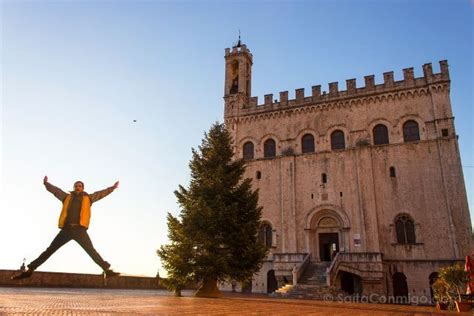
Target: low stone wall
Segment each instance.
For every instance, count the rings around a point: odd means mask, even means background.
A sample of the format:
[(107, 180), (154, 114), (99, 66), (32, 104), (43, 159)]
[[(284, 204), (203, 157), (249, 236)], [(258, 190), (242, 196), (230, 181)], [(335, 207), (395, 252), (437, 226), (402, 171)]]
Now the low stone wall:
[(5, 287), (54, 287), (77, 288), (105, 288), (128, 289), (165, 289), (158, 278), (131, 276), (122, 276), (105, 279), (101, 275), (70, 273), (40, 272), (40, 271), (33, 273), (32, 277), (21, 280), (11, 280), (11, 276), (18, 272), (13, 270), (0, 270), (0, 286)]

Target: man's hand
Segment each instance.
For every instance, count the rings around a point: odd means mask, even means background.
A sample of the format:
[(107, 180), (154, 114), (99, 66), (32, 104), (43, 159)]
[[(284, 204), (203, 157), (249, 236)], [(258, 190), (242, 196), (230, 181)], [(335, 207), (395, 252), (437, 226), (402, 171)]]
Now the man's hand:
[(43, 180), (43, 182), (45, 185), (48, 181), (48, 177), (46, 175)]
[(119, 181), (115, 182), (115, 184), (113, 186), (114, 189), (117, 189), (119, 185)]

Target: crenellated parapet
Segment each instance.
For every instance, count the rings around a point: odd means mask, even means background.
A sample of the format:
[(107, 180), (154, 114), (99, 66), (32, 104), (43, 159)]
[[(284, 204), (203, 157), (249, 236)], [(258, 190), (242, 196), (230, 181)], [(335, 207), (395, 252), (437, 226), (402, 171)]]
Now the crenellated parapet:
[(449, 75), (448, 64), (446, 60), (439, 61), (440, 69), (440, 73), (433, 73), (433, 68), (431, 63), (424, 64), (422, 67), (423, 71), (423, 76), (415, 79), (413, 67), (403, 69), (403, 80), (395, 81), (393, 71), (383, 73), (383, 83), (379, 84), (375, 84), (375, 75), (368, 75), (364, 77), (364, 86), (357, 87), (356, 79), (346, 79), (346, 90), (340, 90), (338, 81), (329, 83), (327, 91), (322, 91), (321, 85), (312, 86), (310, 95), (306, 97), (304, 88), (295, 89), (295, 99), (289, 99), (287, 90), (279, 93), (279, 100), (274, 99), (274, 94), (265, 94), (263, 103), (259, 103), (258, 97), (250, 97), (247, 103), (238, 112), (238, 116), (264, 112), (268, 111), (326, 102), (331, 104), (341, 102), (346, 103), (351, 99), (371, 96), (405, 90), (421, 88), (427, 88), (431, 85), (435, 84), (448, 83), (450, 79)]
[(251, 59), (252, 57), (252, 53), (251, 55), (250, 51), (245, 44), (241, 44), (240, 46), (235, 46), (231, 49), (232, 48), (226, 48), (225, 51), (225, 57), (228, 57), (234, 55), (236, 56), (240, 54), (238, 53), (247, 53)]

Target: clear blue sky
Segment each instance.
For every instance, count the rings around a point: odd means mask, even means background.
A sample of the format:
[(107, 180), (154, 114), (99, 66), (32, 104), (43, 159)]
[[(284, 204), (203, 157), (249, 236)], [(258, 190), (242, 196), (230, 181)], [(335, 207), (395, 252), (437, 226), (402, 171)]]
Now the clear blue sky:
[[(327, 82), (339, 81), (342, 90), (347, 78), (356, 78), (361, 86), (364, 75), (375, 74), (377, 84), (382, 81), (382, 72), (393, 70), (397, 80), (402, 78), (402, 68), (414, 66), (416, 76), (422, 76), (421, 65), (432, 61), (435, 72), (439, 71), (438, 60), (448, 59), (452, 80), (451, 97), (464, 168), (464, 176), (471, 206), (474, 200), (473, 105), (473, 3), (468, 1), (362, 1), (232, 2), (86, 1), (1, 1), (1, 191), (0, 268), (17, 268), (25, 256), (29, 262), (47, 247), (57, 232), (56, 224), (61, 204), (43, 188), (43, 175), (48, 175), (52, 183), (68, 191), (76, 179), (84, 180), (88, 192), (105, 188), (120, 179), (121, 187), (108, 197), (94, 205), (92, 222), (89, 232), (98, 251), (119, 271), (131, 274), (155, 275), (160, 265), (154, 250), (167, 241), (166, 211), (178, 212), (174, 192), (179, 184), (187, 184), (189, 180), (188, 162), (191, 157), (191, 147), (198, 147), (204, 131), (216, 120), (223, 120), (224, 49), (236, 41), (238, 29), (254, 56), (253, 94), (262, 100), (263, 94), (289, 90), (291, 98), (295, 89), (320, 84), (327, 90)], [(40, 270), (97, 273), (101, 271), (73, 241), (60, 249)]]

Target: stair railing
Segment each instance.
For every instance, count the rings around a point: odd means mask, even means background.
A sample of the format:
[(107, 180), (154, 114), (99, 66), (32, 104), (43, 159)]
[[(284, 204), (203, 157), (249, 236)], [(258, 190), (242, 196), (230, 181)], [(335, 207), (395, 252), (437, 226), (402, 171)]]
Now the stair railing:
[[(336, 254), (336, 255), (330, 265), (327, 269), (327, 285), (331, 285), (335, 280), (337, 272), (341, 263), (350, 263), (351, 265), (364, 264), (368, 263), (382, 265), (382, 254), (377, 252), (340, 252)], [(381, 271), (380, 270), (375, 271)]]
[(297, 285), (298, 281), (303, 274), (306, 269), (306, 268), (310, 262), (311, 255), (309, 253), (307, 254), (306, 254), (302, 262), (296, 266), (297, 270), (296, 277), (297, 275), (296, 282), (293, 283)]
[(340, 262), (340, 256), (341, 252), (338, 252), (334, 257), (331, 263), (327, 269), (326, 270), (326, 276), (327, 274), (326, 281), (327, 285), (330, 286), (332, 282), (332, 277), (331, 277), (334, 271), (337, 271), (337, 267), (339, 266)]

